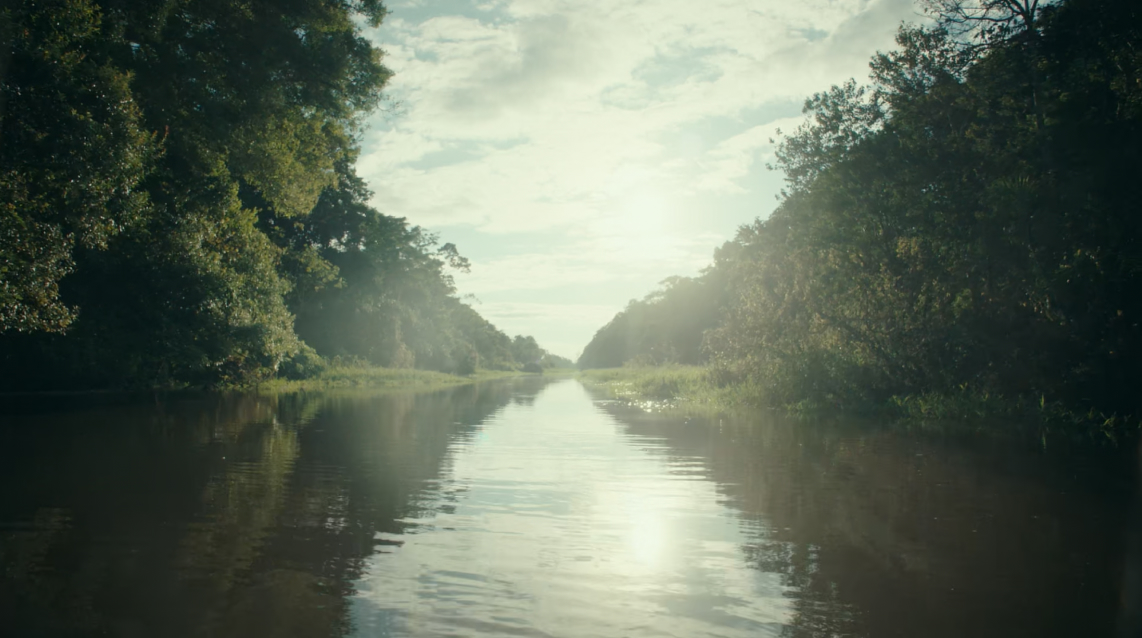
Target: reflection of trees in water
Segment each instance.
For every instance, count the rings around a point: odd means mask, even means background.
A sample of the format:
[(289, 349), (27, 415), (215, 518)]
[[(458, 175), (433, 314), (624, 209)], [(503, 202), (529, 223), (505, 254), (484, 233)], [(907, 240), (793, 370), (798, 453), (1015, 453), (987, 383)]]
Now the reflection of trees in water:
[(613, 406), (607, 408), (633, 435), (663, 442), (670, 456), (701, 459), (728, 505), (740, 511), (745, 528), (758, 530), (755, 541), (743, 548), (748, 562), (765, 571), (781, 574), (790, 589), (795, 615), (786, 633), (791, 636), (1109, 635), (1115, 614), (1126, 494), (1106, 471), (1120, 460), (1085, 452), (1050, 458), (1012, 444), (995, 441), (904, 434), (888, 429), (840, 423), (795, 423), (767, 414), (717, 425), (656, 417)]
[[(170, 561), (179, 543), (181, 519), (196, 506), (202, 482), (210, 474), (208, 454), (212, 441), (226, 439), (249, 422), (269, 418), (275, 407), (265, 398), (221, 395), (178, 398), (174, 401), (103, 405), (84, 410), (73, 404), (65, 412), (30, 411), (7, 419), (0, 431), (0, 484), (19, 487), (4, 491), (0, 497), (0, 521), (5, 523), (0, 542), (3, 573), (0, 595), (0, 625), (18, 635), (52, 631), (132, 633), (136, 621), (118, 611), (108, 614), (126, 599), (153, 602), (156, 565)], [(42, 520), (46, 512), (54, 512), (58, 524), (46, 525)], [(29, 570), (10, 571), (12, 565), (28, 564)]]
[[(277, 526), (262, 550), (254, 570), (262, 580), (273, 577), (276, 589), (252, 586), (242, 589), (245, 604), (237, 609), (228, 625), (236, 637), (256, 630), (265, 635), (330, 635), (330, 626), (342, 632), (348, 628), (347, 599), (353, 592), (353, 582), (361, 576), (365, 560), (394, 541), (387, 536), (406, 532), (406, 520), (420, 517), (427, 503), (447, 505), (450, 488), (440, 477), (447, 472), (450, 447), (458, 440), (473, 436), (479, 424), (507, 404), (513, 395), (512, 383), (494, 383), (460, 387), (429, 395), (392, 395), (369, 397), (328, 397), (322, 410), (301, 433), (301, 449)], [(298, 605), (301, 595), (280, 590), (288, 585), (299, 591), (323, 593), (323, 613), (316, 613), (313, 605)], [(267, 631), (266, 619), (272, 617), (272, 631)]]
[(545, 381), (533, 380), (466, 386), (424, 395), (217, 395), (166, 403), (104, 407), (61, 414), (21, 416), (0, 431), (0, 481), (11, 487), (0, 495), (0, 547), (0, 627), (22, 633), (109, 634), (127, 636), (337, 636), (347, 628), (346, 600), (366, 558), (384, 547), (383, 534), (403, 532), (403, 520), (431, 501), (423, 491), (443, 489), (439, 477), (447, 468), (449, 448), (458, 437), (472, 437), (479, 423), (511, 401), (514, 386), (534, 395)]
[(512, 404), (528, 407), (533, 406), (536, 399), (544, 387), (554, 381), (550, 378), (534, 377), (524, 377), (516, 380), (515, 385), (515, 391), (511, 398)]
[(811, 544), (760, 539), (753, 543), (745, 545), (742, 549), (748, 564), (762, 571), (781, 574), (783, 584), (791, 590), (793, 615), (789, 623), (783, 628), (782, 635), (792, 638), (863, 635), (857, 616), (857, 609), (841, 599), (836, 583), (829, 579), (827, 573), (820, 569), (820, 548)]

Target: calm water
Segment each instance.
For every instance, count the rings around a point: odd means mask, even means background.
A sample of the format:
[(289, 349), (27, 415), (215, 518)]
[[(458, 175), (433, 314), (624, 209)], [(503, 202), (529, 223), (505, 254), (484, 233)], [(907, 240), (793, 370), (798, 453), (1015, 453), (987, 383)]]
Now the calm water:
[(1133, 448), (1068, 450), (961, 435), (954, 437), (849, 423), (795, 423), (768, 414), (712, 422), (650, 415), (593, 397), (577, 381), (534, 378), (415, 396), (226, 395), (97, 406), (59, 405), (0, 416), (0, 634), (19, 636), (314, 636), (1133, 636), (1137, 541)]

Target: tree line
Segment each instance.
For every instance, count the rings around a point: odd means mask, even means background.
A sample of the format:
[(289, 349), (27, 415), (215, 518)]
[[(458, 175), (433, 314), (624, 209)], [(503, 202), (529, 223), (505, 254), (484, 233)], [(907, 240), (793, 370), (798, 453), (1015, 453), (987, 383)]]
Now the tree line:
[(167, 0), (145, 4), (124, 0), (15, 0), (0, 10), (0, 389), (68, 389), (180, 384), (211, 386), (248, 383), (279, 375), (302, 377), (317, 373), (330, 359), (465, 373), (481, 368), (508, 369), (543, 360), (543, 349), (520, 346), (456, 297), (452, 273), (469, 267), (455, 246), (416, 226), (370, 207), (368, 185), (354, 172), (364, 120), (381, 106), (390, 71), (361, 29), (380, 25), (387, 12), (379, 0)]
[(864, 405), (902, 397), (957, 392), (1137, 415), (1142, 371), (1142, 245), (1139, 232), (1142, 221), (1142, 7), (1132, 0), (1066, 0), (1042, 4), (1029, 0), (934, 0), (926, 6), (936, 19), (926, 26), (902, 25), (896, 50), (873, 57), (867, 85), (850, 81), (806, 100), (806, 124), (781, 139), (775, 167), (786, 175), (786, 187), (774, 213), (747, 226), (715, 252), (713, 264), (697, 278), (668, 280), (663, 290), (632, 304), (598, 332), (578, 363), (583, 367), (670, 361), (708, 364), (720, 382), (746, 385), (761, 404)]

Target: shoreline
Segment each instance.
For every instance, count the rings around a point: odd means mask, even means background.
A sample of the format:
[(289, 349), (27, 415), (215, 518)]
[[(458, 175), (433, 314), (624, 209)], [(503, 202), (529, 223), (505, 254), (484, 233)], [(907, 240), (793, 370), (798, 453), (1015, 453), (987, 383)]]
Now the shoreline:
[(552, 369), (542, 374), (514, 371), (482, 370), (472, 375), (457, 375), (435, 371), (411, 369), (341, 367), (329, 369), (314, 378), (295, 380), (277, 378), (255, 384), (225, 386), (214, 388), (194, 386), (175, 386), (143, 388), (119, 388), (0, 392), (0, 414), (19, 412), (22, 404), (41, 404), (46, 401), (57, 400), (64, 404), (75, 402), (135, 403), (148, 400), (191, 399), (201, 396), (234, 393), (279, 394), (348, 391), (397, 392), (429, 392), (467, 385), (520, 377), (559, 376), (571, 377), (575, 371), (563, 369)]
[(947, 392), (930, 392), (918, 395), (894, 396), (885, 401), (846, 405), (840, 402), (830, 405), (806, 402), (782, 405), (764, 405), (759, 389), (744, 383), (719, 384), (712, 377), (710, 368), (699, 366), (669, 365), (657, 367), (600, 368), (580, 371), (578, 377), (587, 385), (605, 392), (613, 399), (626, 401), (652, 411), (736, 411), (754, 409), (780, 410), (797, 417), (824, 417), (839, 416), (887, 419), (895, 422), (928, 425), (951, 424), (968, 425), (992, 431), (1025, 429), (1029, 426), (1056, 431), (1066, 431), (1116, 440), (1121, 435), (1137, 435), (1142, 428), (1142, 422), (1137, 417), (1105, 414), (1091, 410), (1083, 411), (1041, 398), (1033, 400), (1026, 397), (1010, 398), (978, 393), (968, 388)]

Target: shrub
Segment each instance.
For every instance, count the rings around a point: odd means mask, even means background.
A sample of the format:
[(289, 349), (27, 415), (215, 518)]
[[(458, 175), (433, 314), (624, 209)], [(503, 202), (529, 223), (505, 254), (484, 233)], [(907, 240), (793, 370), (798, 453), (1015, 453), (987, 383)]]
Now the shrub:
[(311, 379), (319, 376), (328, 369), (329, 365), (313, 348), (303, 343), (297, 353), (283, 362), (278, 369), (278, 375), (283, 378), (294, 380)]

